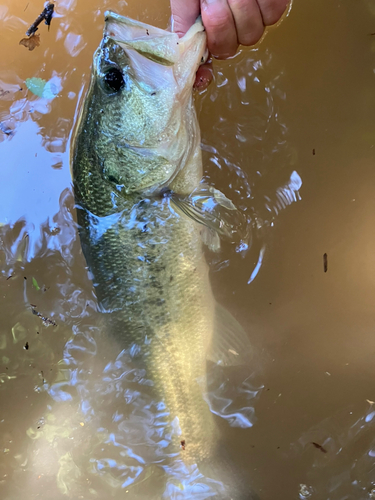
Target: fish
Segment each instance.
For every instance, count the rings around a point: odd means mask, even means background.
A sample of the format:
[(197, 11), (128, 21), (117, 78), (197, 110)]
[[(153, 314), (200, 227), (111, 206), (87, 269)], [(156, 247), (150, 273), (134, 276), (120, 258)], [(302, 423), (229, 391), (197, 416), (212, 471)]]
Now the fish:
[[(74, 133), (72, 152), (72, 171), (81, 246), (93, 281), (99, 309), (104, 319), (104, 334), (109, 342), (115, 342), (128, 353), (130, 362), (144, 375), (144, 388), (164, 403), (174, 430), (170, 437), (168, 460), (160, 462), (165, 471), (176, 463), (192, 473), (211, 478), (206, 492), (194, 497), (242, 500), (253, 498), (247, 485), (237, 496), (237, 485), (232, 484), (225, 461), (215, 471), (213, 465), (221, 440), (217, 423), (205, 396), (207, 372), (212, 366), (234, 366), (248, 363), (253, 353), (247, 334), (231, 314), (214, 300), (204, 246), (218, 252), (222, 240), (243, 237), (247, 230), (247, 220), (223, 193), (201, 182), (203, 173), (199, 126), (193, 100), (193, 86), (196, 70), (205, 61), (206, 35), (200, 18), (183, 37), (107, 10), (103, 38), (93, 57), (91, 80)], [(175, 498), (166, 485), (164, 497)]]

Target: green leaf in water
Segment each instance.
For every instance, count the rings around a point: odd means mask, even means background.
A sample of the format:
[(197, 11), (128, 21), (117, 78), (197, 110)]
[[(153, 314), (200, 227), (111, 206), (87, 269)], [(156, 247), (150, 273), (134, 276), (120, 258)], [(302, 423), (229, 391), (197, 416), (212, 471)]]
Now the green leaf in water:
[(38, 291), (40, 290), (40, 288), (36, 279), (33, 276), (32, 281), (32, 283), (35, 289)]
[(26, 85), (29, 90), (33, 93), (39, 97), (47, 99), (53, 99), (58, 94), (58, 90), (55, 84), (49, 81), (45, 81), (44, 79), (33, 77), (34, 78), (29, 78), (25, 80)]

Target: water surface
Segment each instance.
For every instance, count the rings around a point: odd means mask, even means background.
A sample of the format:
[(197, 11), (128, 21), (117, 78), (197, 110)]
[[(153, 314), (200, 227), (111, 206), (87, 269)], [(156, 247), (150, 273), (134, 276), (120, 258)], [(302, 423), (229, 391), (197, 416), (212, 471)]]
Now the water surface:
[[(206, 92), (195, 97), (201, 129), (205, 179), (223, 192), (247, 214), (253, 236), (249, 247), (226, 244), (220, 254), (207, 254), (214, 294), (244, 326), (257, 353), (252, 372), (251, 425), (233, 427), (233, 420), (223, 418), (222, 434), (238, 465), (246, 465), (249, 486), (264, 500), (309, 498), (337, 500), (375, 498), (374, 380), (375, 327), (374, 282), (375, 92), (375, 9), (371, 0), (347, 1), (299, 0), (281, 25), (270, 30), (261, 44), (253, 49), (244, 49), (232, 60), (215, 63), (215, 80)], [(104, 11), (109, 8), (126, 15), (165, 28), (169, 19), (168, 2), (58, 1), (50, 31), (40, 26), (41, 45), (31, 52), (17, 43), (44, 6), (36, 2), (7, 0), (0, 7), (2, 42), (0, 49), (0, 223), (1, 310), (0, 347), (0, 491), (3, 499), (122, 498), (140, 470), (122, 463), (127, 440), (116, 445), (110, 437), (119, 432), (121, 420), (114, 386), (101, 374), (105, 373), (114, 380), (123, 360), (113, 364), (113, 353), (101, 344), (95, 298), (77, 237), (69, 162), (69, 148), (74, 117), (88, 84), (92, 54), (101, 39)], [(25, 86), (25, 78), (38, 77), (50, 81), (58, 96), (51, 100), (36, 98)], [(163, 407), (143, 407), (143, 418), (163, 419)], [(152, 484), (157, 485), (163, 480), (155, 468)], [(227, 393), (234, 398), (237, 389), (234, 385)], [(322, 255), (327, 254), (327, 273)]]

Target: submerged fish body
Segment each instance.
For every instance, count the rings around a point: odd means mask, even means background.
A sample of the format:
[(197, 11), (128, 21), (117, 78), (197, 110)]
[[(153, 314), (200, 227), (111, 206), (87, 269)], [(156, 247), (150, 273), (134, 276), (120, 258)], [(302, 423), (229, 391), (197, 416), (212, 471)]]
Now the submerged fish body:
[[(230, 230), (235, 207), (219, 191), (199, 186), (202, 174), (199, 128), (192, 99), (192, 87), (197, 67), (204, 57), (206, 40), (202, 23), (198, 20), (181, 40), (174, 34), (107, 11), (104, 38), (94, 56), (93, 71), (90, 86), (75, 134), (73, 153), (73, 177), (83, 251), (93, 276), (99, 306), (104, 315), (107, 334), (131, 354), (132, 360), (146, 375), (145, 386), (164, 402), (175, 425), (171, 438), (172, 455), (189, 467), (209, 463), (216, 451), (219, 435), (213, 415), (203, 397), (207, 359), (224, 364), (236, 364), (246, 342), (242, 338), (234, 340), (238, 327), (214, 302), (202, 246), (202, 230), (208, 232), (204, 240), (217, 247), (219, 235)], [(214, 215), (218, 206), (225, 212), (223, 221)], [(208, 498), (216, 493), (212, 490), (199, 498)], [(228, 492), (214, 498), (230, 498)]]

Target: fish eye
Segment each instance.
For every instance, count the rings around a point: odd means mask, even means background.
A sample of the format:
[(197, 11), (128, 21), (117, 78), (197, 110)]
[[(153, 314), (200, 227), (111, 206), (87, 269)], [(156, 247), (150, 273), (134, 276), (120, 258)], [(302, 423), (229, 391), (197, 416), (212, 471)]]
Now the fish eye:
[(119, 68), (113, 67), (106, 72), (104, 76), (104, 81), (106, 86), (109, 91), (114, 92), (118, 92), (124, 87), (125, 83), (124, 77), (123, 74)]

